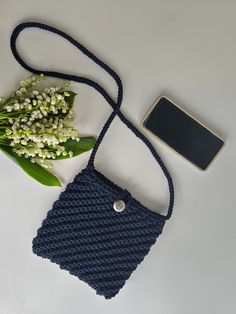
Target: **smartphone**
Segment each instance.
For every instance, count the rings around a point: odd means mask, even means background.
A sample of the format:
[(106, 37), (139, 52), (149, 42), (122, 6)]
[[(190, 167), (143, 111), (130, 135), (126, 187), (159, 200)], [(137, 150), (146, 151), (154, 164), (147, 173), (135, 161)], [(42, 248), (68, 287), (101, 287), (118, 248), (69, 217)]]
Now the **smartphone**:
[(142, 123), (142, 127), (160, 139), (179, 154), (202, 170), (206, 170), (222, 148), (225, 142), (221, 138), (179, 107), (167, 97), (161, 96), (145, 117)]

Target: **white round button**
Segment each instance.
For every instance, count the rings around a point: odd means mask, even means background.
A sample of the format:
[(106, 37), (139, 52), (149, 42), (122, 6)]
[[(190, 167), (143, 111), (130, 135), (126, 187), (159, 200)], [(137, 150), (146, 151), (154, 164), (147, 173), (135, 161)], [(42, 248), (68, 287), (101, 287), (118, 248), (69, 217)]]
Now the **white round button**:
[(114, 202), (113, 207), (116, 212), (122, 212), (125, 208), (125, 202), (122, 200), (118, 200)]

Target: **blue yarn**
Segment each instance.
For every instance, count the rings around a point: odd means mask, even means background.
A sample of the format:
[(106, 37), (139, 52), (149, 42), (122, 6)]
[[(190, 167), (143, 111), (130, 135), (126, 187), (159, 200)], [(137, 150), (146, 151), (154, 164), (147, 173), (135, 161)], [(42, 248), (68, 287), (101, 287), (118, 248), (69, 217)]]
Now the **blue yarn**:
[[(33, 22), (26, 22), (18, 25), (14, 30), (11, 37), (11, 49), (16, 60), (26, 69), (33, 73), (38, 74), (42, 73), (47, 76), (56, 77), (89, 85), (98, 91), (110, 105), (113, 110), (103, 127), (92, 152), (86, 168), (76, 176), (73, 182), (69, 184), (50, 210), (33, 240), (33, 252), (39, 256), (50, 260), (87, 283), (96, 290), (97, 294), (110, 298), (116, 295), (139, 264), (144, 258), (162, 231), (165, 223), (171, 216), (174, 203), (174, 189), (171, 177), (163, 162), (150, 142), (124, 115), (120, 110), (123, 97), (123, 89), (122, 82), (116, 72), (98, 58), (86, 48), (67, 34), (53, 27), (44, 24)], [(144, 142), (161, 168), (167, 179), (170, 195), (168, 210), (166, 216), (153, 212), (134, 199), (130, 193), (115, 184), (95, 169), (94, 164), (95, 156), (99, 146), (113, 120), (116, 116), (140, 139)], [(117, 101), (113, 100), (103, 87), (91, 79), (59, 72), (38, 70), (31, 67), (23, 61), (16, 48), (16, 41), (21, 31), (27, 28), (38, 28), (58, 34), (69, 41), (113, 77), (118, 87)], [(126, 208), (121, 212), (117, 212), (113, 209), (113, 205), (116, 200), (123, 200)]]
[(113, 201), (121, 198), (123, 190), (111, 182), (95, 169), (88, 168), (82, 171), (67, 187), (54, 204), (47, 216), (33, 241), (33, 252), (42, 257), (47, 258), (87, 283), (96, 290), (98, 294), (110, 298), (116, 295), (155, 242), (157, 237), (162, 231), (166, 219), (158, 213), (150, 211), (129, 195), (125, 210), (118, 214), (113, 208)]

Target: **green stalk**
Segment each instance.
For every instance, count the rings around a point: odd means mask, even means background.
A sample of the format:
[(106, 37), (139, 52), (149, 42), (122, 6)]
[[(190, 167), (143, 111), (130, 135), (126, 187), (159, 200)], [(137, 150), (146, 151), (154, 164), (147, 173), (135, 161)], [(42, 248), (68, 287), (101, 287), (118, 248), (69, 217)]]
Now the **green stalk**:
[(4, 141), (1, 141), (0, 139), (0, 145), (9, 146), (10, 146), (8, 142)]

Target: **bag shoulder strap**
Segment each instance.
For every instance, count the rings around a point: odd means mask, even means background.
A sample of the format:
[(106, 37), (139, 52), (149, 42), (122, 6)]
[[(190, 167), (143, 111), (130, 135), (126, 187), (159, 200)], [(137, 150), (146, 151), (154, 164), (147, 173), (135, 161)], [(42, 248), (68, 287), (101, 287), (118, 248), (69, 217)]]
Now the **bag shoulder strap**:
[[(162, 160), (151, 143), (144, 134), (139, 131), (133, 124), (120, 110), (123, 97), (123, 87), (121, 79), (115, 71), (96, 56), (84, 46), (69, 35), (62, 31), (54, 27), (45, 24), (34, 22), (26, 22), (18, 25), (16, 27), (13, 31), (11, 36), (10, 43), (12, 52), (15, 58), (23, 68), (35, 74), (43, 74), (46, 76), (54, 77), (89, 85), (99, 92), (105, 99), (112, 108), (113, 110), (104, 125), (101, 131), (91, 154), (87, 167), (94, 168), (94, 162), (97, 151), (109, 127), (116, 116), (141, 140), (144, 142), (161, 168), (168, 181), (169, 193), (170, 195), (168, 208), (166, 216), (163, 216), (166, 220), (170, 218), (172, 214), (174, 202), (174, 188), (172, 179), (167, 169)], [(116, 82), (118, 89), (117, 96), (115, 102), (112, 98), (101, 85), (91, 79), (81, 76), (65, 73), (53, 71), (48, 71), (36, 69), (30, 66), (22, 59), (17, 50), (16, 46), (16, 42), (19, 35), (25, 28), (37, 28), (54, 33), (62, 37), (68, 41), (74, 46), (76, 47), (89, 58), (92, 60), (110, 75)]]

